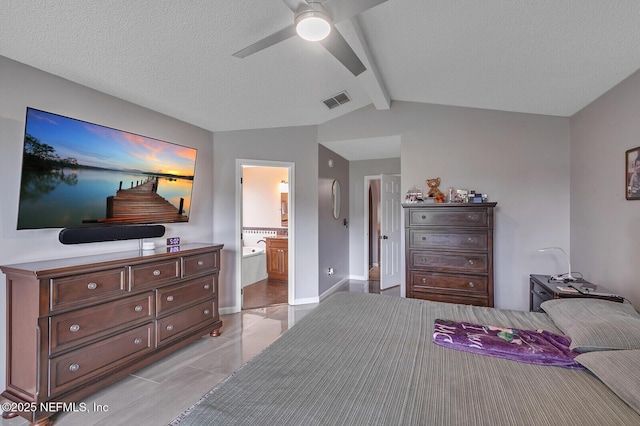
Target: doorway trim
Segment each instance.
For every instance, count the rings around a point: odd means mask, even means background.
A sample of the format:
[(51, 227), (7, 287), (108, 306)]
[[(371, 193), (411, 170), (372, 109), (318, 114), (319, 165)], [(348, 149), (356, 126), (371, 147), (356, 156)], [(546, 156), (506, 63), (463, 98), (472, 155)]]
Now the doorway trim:
[(244, 166), (287, 168), (288, 172), (289, 192), (288, 215), (288, 304), (293, 306), (295, 299), (295, 216), (295, 163), (289, 162), (249, 159), (236, 159), (236, 186), (235, 190), (236, 194), (235, 200), (236, 220), (236, 245), (237, 249), (236, 260), (236, 286), (235, 298), (237, 302), (237, 312), (242, 311), (242, 227), (243, 223), (242, 216), (243, 198), (242, 179)]

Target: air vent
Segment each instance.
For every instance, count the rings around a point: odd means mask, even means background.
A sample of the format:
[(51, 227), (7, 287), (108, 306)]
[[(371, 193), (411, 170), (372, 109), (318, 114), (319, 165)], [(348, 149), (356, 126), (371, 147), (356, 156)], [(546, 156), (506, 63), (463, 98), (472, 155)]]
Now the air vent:
[(351, 100), (348, 95), (345, 91), (343, 91), (327, 99), (323, 100), (323, 103), (330, 109), (332, 109), (350, 101)]

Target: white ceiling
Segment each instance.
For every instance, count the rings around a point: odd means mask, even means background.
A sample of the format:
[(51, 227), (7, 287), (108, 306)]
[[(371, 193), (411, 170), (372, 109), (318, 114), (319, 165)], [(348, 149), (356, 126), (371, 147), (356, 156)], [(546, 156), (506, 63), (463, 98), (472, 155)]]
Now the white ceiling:
[[(640, 0), (390, 0), (359, 15), (356, 19), (338, 24), (338, 28), (369, 69), (356, 78), (320, 46), (294, 37), (244, 59), (231, 57), (234, 52), (293, 23), (293, 14), (282, 0), (134, 0), (87, 1), (83, 0), (5, 0), (0, 7), (0, 55), (4, 56), (213, 131), (320, 124), (372, 103), (379, 109), (389, 108), (389, 100), (420, 102), (569, 117), (640, 68)], [(353, 101), (329, 111), (322, 100), (346, 89)], [(360, 159), (356, 149), (344, 158)], [(338, 143), (329, 148), (341, 154)]]

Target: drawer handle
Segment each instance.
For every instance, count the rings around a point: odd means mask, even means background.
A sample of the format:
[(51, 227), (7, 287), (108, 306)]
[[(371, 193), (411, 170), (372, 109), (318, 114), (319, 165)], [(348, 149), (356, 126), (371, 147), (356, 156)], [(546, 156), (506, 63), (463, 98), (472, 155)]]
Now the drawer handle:
[(210, 310), (206, 309), (203, 311), (204, 315), (208, 315), (210, 314)]
[(79, 364), (75, 363), (74, 363), (69, 366), (69, 370), (73, 372), (78, 371), (80, 367)]
[(205, 284), (204, 287), (204, 289), (208, 290), (210, 287), (210, 285), (209, 284)]
[(468, 285), (470, 288), (474, 288), (475, 287), (475, 283), (473, 282), (469, 282)]
[(170, 324), (166, 326), (166, 330), (170, 331), (173, 330), (174, 326)]
[(154, 276), (160, 276), (161, 272), (160, 270), (154, 270), (153, 273)]
[(477, 215), (479, 214), (468, 214), (467, 217), (467, 219), (472, 220), (477, 220), (479, 216)]
[(468, 237), (468, 242), (472, 242), (473, 240), (473, 238), (472, 237)]
[(199, 260), (198, 262), (197, 260), (197, 264), (198, 266), (202, 266), (204, 265), (204, 261), (203, 260)]
[(426, 278), (422, 278), (421, 280), (423, 284), (426, 284), (427, 283), (427, 279)]
[(469, 259), (468, 262), (469, 265), (474, 265), (474, 261), (471, 259)]
[(170, 295), (166, 297), (166, 299), (168, 302), (172, 302), (174, 300), (174, 296)]
[(134, 311), (137, 312), (142, 312), (143, 308), (143, 306), (141, 305), (137, 305), (134, 307)]
[(70, 326), (69, 329), (72, 332), (76, 332), (80, 330), (80, 326), (78, 324), (74, 324)]
[(426, 219), (426, 215), (422, 215), (421, 218), (422, 219), (424, 219), (422, 220)]
[(142, 339), (141, 338), (137, 338), (134, 340), (134, 344), (139, 345), (142, 343)]
[(423, 235), (421, 239), (424, 241), (426, 240), (426, 237), (424, 236)]
[(97, 284), (95, 282), (92, 282), (88, 283), (87, 287), (89, 290), (93, 290), (97, 288)]

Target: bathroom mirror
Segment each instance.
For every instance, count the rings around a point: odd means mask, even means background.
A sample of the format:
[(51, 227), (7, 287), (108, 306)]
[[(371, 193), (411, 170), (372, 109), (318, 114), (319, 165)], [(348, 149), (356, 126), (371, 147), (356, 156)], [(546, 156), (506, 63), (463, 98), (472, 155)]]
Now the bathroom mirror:
[(334, 180), (332, 186), (332, 214), (334, 219), (338, 219), (340, 215), (340, 184), (338, 180)]

